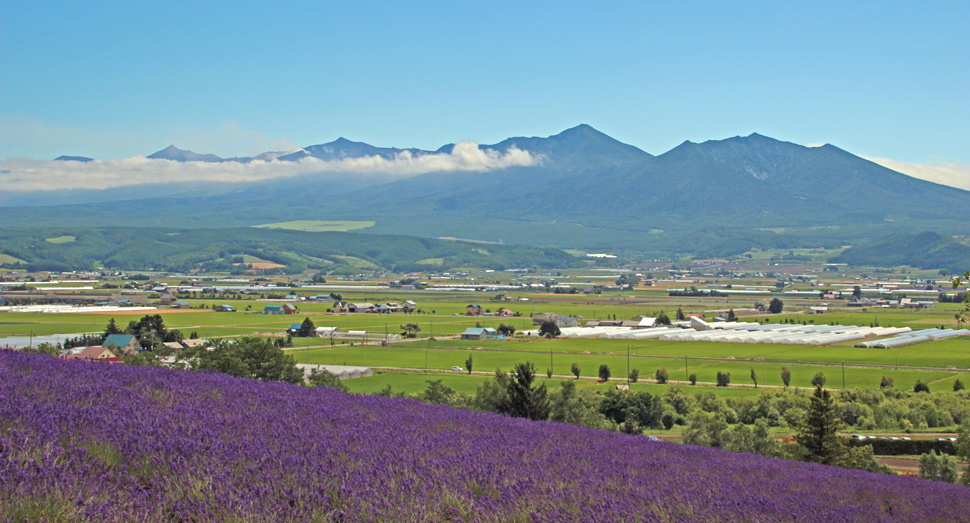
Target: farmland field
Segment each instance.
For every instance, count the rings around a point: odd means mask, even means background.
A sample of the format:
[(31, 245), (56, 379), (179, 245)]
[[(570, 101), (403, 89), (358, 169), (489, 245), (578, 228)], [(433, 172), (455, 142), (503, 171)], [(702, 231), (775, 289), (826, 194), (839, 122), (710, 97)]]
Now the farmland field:
[(261, 228), (298, 230), (312, 232), (319, 232), (332, 231), (343, 232), (373, 227), (376, 223), (373, 221), (332, 221), (310, 220), (300, 220), (259, 225), (253, 226)]

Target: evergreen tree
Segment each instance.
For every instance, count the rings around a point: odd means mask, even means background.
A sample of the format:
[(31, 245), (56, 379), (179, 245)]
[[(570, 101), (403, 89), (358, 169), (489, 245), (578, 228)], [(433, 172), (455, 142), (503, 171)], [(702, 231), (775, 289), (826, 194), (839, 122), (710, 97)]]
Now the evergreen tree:
[(810, 461), (825, 464), (833, 464), (844, 452), (844, 445), (837, 433), (844, 427), (837, 415), (837, 408), (829, 392), (818, 385), (812, 398), (810, 406), (799, 428), (799, 433), (795, 435), (796, 441), (808, 451)]
[(681, 321), (685, 320), (685, 315), (680, 307), (679, 306), (676, 312), (676, 319), (677, 321)]
[(310, 317), (305, 317), (304, 321), (301, 324), (299, 331), (299, 337), (310, 337), (315, 336), (316, 328), (313, 322), (308, 318)]
[(750, 373), (751, 378), (754, 383), (756, 389), (758, 386), (758, 378), (754, 368), (751, 368)]
[(470, 375), (472, 371), (473, 365), (473, 357), (470, 353), (468, 357), (465, 361), (465, 364), (467, 372)]
[(601, 364), (599, 368), (599, 375), (600, 379), (605, 382), (609, 380), (611, 376), (611, 372), (609, 366), (605, 364)]
[(786, 388), (789, 386), (791, 378), (791, 374), (790, 370), (785, 367), (781, 367), (781, 378), (783, 383)]
[(122, 334), (123, 331), (118, 327), (116, 323), (114, 318), (112, 317), (109, 321), (103, 334), (104, 339), (105, 338), (110, 335), (118, 334)]
[(956, 379), (953, 385), (953, 391), (955, 392), (960, 391), (965, 389), (964, 385), (961, 380), (957, 379)]
[(536, 370), (534, 365), (529, 361), (515, 365), (514, 373), (506, 388), (507, 396), (500, 405), (499, 412), (515, 417), (527, 418), (535, 421), (548, 419), (550, 409), (550, 401), (545, 384), (541, 384), (536, 388), (535, 384)]

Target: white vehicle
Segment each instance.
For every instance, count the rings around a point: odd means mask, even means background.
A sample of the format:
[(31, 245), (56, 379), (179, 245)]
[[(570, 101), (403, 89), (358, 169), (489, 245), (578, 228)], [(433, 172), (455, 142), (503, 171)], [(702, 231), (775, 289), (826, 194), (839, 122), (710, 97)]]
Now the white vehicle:
[(454, 371), (458, 372), (462, 372), (465, 370), (460, 366), (453, 366), (451, 370)]

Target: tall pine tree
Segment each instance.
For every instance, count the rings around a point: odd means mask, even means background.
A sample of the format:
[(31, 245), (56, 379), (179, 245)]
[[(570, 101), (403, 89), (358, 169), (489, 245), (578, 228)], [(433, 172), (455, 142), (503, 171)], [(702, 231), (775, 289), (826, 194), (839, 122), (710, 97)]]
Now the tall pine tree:
[(837, 433), (844, 427), (837, 415), (837, 408), (832, 398), (827, 390), (823, 390), (821, 386), (817, 386), (808, 411), (799, 429), (799, 433), (795, 437), (796, 441), (808, 450), (810, 460), (821, 464), (833, 464), (845, 451), (844, 444)]

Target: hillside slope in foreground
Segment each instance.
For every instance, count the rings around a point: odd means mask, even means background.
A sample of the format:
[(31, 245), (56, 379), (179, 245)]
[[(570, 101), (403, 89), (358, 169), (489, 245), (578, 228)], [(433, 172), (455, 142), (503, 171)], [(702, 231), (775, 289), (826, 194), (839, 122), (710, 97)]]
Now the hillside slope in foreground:
[(539, 423), (422, 404), (412, 400), (350, 395), (325, 388), (312, 389), (199, 373), (76, 362), (0, 350), (0, 512), (11, 521), (319, 521), (822, 521), (831, 522), (924, 521), (965, 521), (970, 511), (970, 492), (966, 487), (737, 454), (552, 423)]

